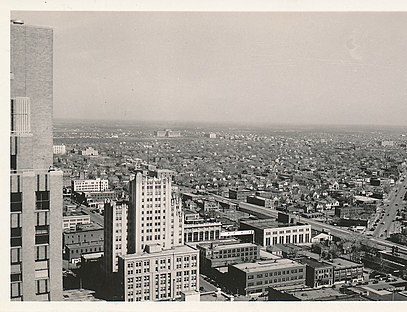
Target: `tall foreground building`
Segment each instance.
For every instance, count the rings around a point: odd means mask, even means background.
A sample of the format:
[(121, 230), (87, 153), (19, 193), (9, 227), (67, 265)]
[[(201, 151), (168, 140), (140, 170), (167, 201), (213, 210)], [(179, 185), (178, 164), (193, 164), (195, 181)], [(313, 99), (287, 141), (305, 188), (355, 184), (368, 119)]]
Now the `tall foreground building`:
[[(118, 264), (117, 274), (120, 285), (120, 295), (123, 300), (128, 301), (170, 300), (180, 297), (182, 292), (186, 293), (197, 292), (199, 288), (199, 259), (197, 250), (183, 244), (183, 216), (181, 199), (173, 189), (171, 181), (173, 172), (169, 170), (150, 171), (138, 172), (130, 183), (127, 230), (127, 252), (117, 256), (121, 244), (117, 239), (113, 241), (109, 232), (114, 233), (125, 225), (121, 222), (117, 222), (119, 218), (113, 217), (122, 209), (115, 205), (107, 204), (110, 222), (113, 226), (106, 226), (105, 237), (109, 237), (112, 242), (106, 247), (110, 248), (114, 247), (116, 251), (105, 251), (106, 261), (110, 263)], [(116, 230), (107, 230), (116, 227)], [(113, 264), (111, 271), (115, 270)]]
[(62, 300), (62, 171), (52, 170), (53, 154), (52, 119), (53, 95), (53, 29), (41, 27), (27, 26), (20, 22), (11, 22), (11, 102), (10, 169), (10, 228), (11, 296), (11, 300), (37, 301)]
[(129, 253), (138, 253), (143, 251), (147, 245), (159, 244), (163, 249), (183, 245), (183, 218), (180, 198), (172, 192), (172, 185), (171, 181), (173, 172), (169, 170), (156, 170), (154, 171), (138, 172), (130, 184), (129, 195), (130, 199), (129, 222), (129, 228), (128, 247)]

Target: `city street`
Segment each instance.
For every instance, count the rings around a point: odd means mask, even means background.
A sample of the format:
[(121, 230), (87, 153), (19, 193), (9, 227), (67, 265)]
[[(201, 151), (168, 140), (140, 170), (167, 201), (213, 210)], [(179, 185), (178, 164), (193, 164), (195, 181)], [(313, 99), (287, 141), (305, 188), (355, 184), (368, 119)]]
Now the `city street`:
[[(393, 243), (382, 238), (373, 237), (369, 237), (365, 235), (356, 233), (351, 231), (342, 229), (335, 226), (319, 222), (311, 219), (301, 218), (300, 221), (307, 224), (310, 224), (314, 230), (321, 231), (326, 230), (332, 235), (341, 238), (355, 238), (357, 237), (366, 239), (376, 244), (385, 248), (391, 248), (396, 246), (400, 248), (398, 249), (401, 251), (407, 252), (407, 247), (397, 244)], [(239, 205), (239, 209), (244, 209), (244, 211), (254, 213), (254, 214), (259, 213), (264, 214), (262, 215), (272, 217), (274, 218), (278, 216), (279, 211), (259, 206), (241, 202)]]
[(373, 236), (378, 237), (386, 238), (395, 231), (395, 225), (394, 220), (396, 219), (397, 211), (402, 209), (404, 205), (403, 199), (405, 194), (407, 185), (407, 182), (404, 178), (404, 181), (399, 181), (394, 189), (389, 194), (387, 203), (384, 204), (384, 211), (383, 209), (384, 217), (380, 218), (378, 223), (373, 233)]
[(90, 216), (91, 222), (96, 223), (99, 225), (104, 226), (104, 218), (99, 213), (95, 212), (92, 212), (90, 211), (95, 209), (93, 208), (87, 207), (85, 206), (81, 206), (82, 211), (86, 213)]

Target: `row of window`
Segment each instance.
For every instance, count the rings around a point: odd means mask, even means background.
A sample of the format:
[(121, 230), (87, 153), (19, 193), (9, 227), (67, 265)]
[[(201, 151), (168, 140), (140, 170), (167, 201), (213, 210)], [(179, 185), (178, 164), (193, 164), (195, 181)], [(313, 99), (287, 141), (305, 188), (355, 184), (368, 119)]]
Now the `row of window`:
[[(256, 275), (256, 278), (261, 278), (270, 276), (277, 276), (289, 274), (303, 273), (304, 269), (303, 268), (299, 268), (299, 269), (286, 270), (270, 272), (268, 273), (260, 273)], [(254, 279), (255, 275), (248, 275), (248, 279)]]
[[(148, 198), (143, 198), (142, 197), (141, 202), (145, 203), (143, 202), (151, 202), (155, 201), (157, 202), (161, 201), (165, 202), (166, 201), (166, 197), (163, 197), (162, 199), (159, 197), (151, 198), (153, 197), (146, 197)], [(152, 207), (152, 205), (149, 206)], [(156, 207), (158, 207), (157, 204)], [(142, 206), (143, 208), (143, 205)]]
[(270, 237), (266, 237), (266, 246), (274, 245), (279, 244), (288, 244), (292, 243), (295, 244), (299, 243), (300, 244), (305, 243), (309, 243), (310, 241), (310, 236), (309, 234), (305, 234), (305, 241), (304, 238), (304, 234), (301, 234), (297, 235), (291, 235), (275, 237), (272, 237), (272, 245)]
[(266, 280), (262, 280), (254, 282), (248, 282), (247, 285), (249, 287), (256, 285), (262, 285), (273, 284), (283, 282), (291, 281), (296, 280), (300, 280), (304, 279), (304, 275), (294, 275), (292, 276), (280, 277), (272, 279)]
[(90, 252), (94, 252), (103, 251), (102, 248), (103, 247), (95, 247), (93, 248), (89, 248), (73, 249), (69, 252), (73, 255), (74, 254), (80, 254)]
[(238, 257), (246, 258), (250, 258), (257, 257), (257, 252), (247, 252), (243, 253), (238, 253), (226, 254), (218, 255), (220, 254), (215, 254), (213, 255), (213, 259), (218, 259), (235, 258), (240, 258)]
[[(128, 268), (130, 269), (136, 267), (148, 266), (150, 265), (150, 261), (149, 260), (146, 260), (142, 261), (129, 261), (127, 265)], [(178, 263), (182, 262), (182, 259), (184, 262), (188, 262), (190, 260), (195, 261), (197, 260), (197, 256), (195, 255), (190, 256), (178, 257), (176, 259), (177, 264)], [(155, 263), (156, 265), (160, 264), (164, 264), (166, 263), (170, 264), (172, 259), (173, 258), (163, 258), (159, 259), (155, 259)]]
[[(131, 302), (134, 301), (142, 301), (142, 297), (145, 300), (150, 300), (150, 293), (149, 289), (146, 289), (143, 297), (141, 290), (135, 290), (137, 291), (130, 290), (128, 291), (127, 296), (127, 301)], [(156, 290), (156, 294), (155, 298), (158, 299), (163, 299), (171, 297), (171, 286), (167, 287), (169, 288), (163, 287), (156, 287), (155, 292)], [(196, 283), (192, 281), (190, 285), (186, 284), (182, 287), (185, 289), (192, 288), (196, 287)], [(178, 297), (181, 293), (182, 288), (181, 285), (177, 285), (175, 293)]]
[(211, 240), (218, 239), (219, 237), (219, 230), (215, 230), (217, 231), (211, 231), (201, 232), (185, 233), (184, 235), (184, 239), (188, 242), (200, 241), (207, 240)]
[[(159, 184), (146, 184), (148, 185), (143, 185), (142, 188), (143, 192), (146, 188), (148, 190), (156, 188), (154, 189), (161, 189), (161, 185)], [(164, 188), (164, 184), (162, 187)]]

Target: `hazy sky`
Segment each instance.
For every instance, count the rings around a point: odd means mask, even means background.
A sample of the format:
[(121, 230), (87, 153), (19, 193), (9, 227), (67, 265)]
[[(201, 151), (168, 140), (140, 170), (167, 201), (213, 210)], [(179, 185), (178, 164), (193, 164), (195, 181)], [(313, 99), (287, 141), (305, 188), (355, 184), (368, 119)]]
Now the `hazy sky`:
[(52, 26), (54, 30), (54, 118), (123, 119), (168, 121), (222, 121), (309, 124), (352, 124), (407, 125), (407, 13), (224, 13), (158, 12), (12, 12), (12, 18), (21, 18), (28, 24)]

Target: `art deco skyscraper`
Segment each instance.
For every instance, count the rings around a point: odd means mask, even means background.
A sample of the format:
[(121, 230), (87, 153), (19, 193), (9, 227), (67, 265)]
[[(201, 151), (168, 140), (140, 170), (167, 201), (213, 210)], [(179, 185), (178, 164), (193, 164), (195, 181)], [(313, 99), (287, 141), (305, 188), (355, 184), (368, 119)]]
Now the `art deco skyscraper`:
[(146, 245), (150, 245), (159, 244), (163, 249), (183, 245), (183, 225), (181, 203), (180, 199), (173, 194), (171, 181), (173, 173), (171, 170), (156, 170), (143, 174), (139, 171), (130, 183), (129, 197), (130, 196), (128, 249), (129, 253), (138, 253), (143, 251)]
[(128, 225), (127, 230), (128, 253), (118, 257), (118, 275), (121, 286), (121, 298), (125, 301), (144, 301), (173, 300), (182, 296), (182, 293), (198, 293), (199, 285), (199, 267), (198, 250), (183, 244), (183, 218), (182, 203), (178, 194), (174, 190), (172, 184), (172, 176), (174, 172), (170, 170), (148, 170), (144, 172), (137, 172), (129, 187)]
[(10, 255), (11, 267), (11, 300), (38, 301), (62, 300), (62, 172), (52, 169), (53, 146), (52, 123), (53, 95), (53, 30), (48, 28), (28, 26), (19, 21), (13, 21), (11, 25), (11, 122), (10, 145), (10, 187), (11, 194), (10, 217), (11, 239)]

